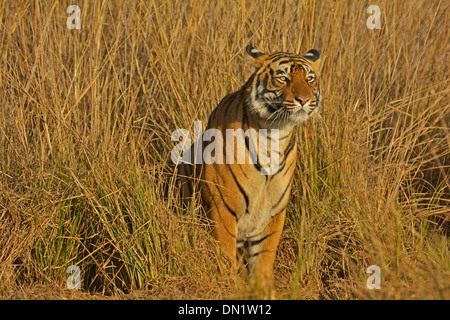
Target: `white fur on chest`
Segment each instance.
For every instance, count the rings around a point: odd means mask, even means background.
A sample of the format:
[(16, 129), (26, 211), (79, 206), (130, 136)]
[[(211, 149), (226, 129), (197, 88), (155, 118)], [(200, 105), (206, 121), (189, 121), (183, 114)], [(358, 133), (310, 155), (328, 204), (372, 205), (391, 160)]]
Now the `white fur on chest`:
[(269, 182), (263, 174), (258, 177), (255, 177), (254, 181), (245, 187), (246, 194), (251, 195), (251, 198), (247, 212), (240, 217), (237, 223), (237, 240), (245, 240), (256, 236), (262, 232), (274, 214), (279, 212), (284, 203), (277, 203), (285, 191), (286, 185), (280, 177), (275, 177)]
[[(278, 164), (283, 161), (284, 155), (282, 151), (285, 149), (289, 141), (288, 136), (292, 129), (288, 125), (286, 128), (280, 129), (276, 132), (267, 130), (259, 133), (259, 140), (254, 139), (256, 136), (249, 136), (250, 140), (249, 145), (258, 146), (258, 160), (264, 168), (274, 168), (276, 171), (266, 170), (258, 171), (253, 166), (248, 166), (247, 174), (249, 175), (246, 184), (242, 186), (249, 200), (247, 211), (240, 216), (237, 223), (237, 240), (247, 240), (257, 236), (262, 233), (267, 224), (274, 215), (279, 212), (286, 203), (280, 200), (287, 188), (286, 184), (290, 177), (283, 176), (283, 174), (276, 174), (280, 168)], [(261, 174), (271, 172), (275, 176)], [(267, 132), (270, 132), (270, 138), (267, 138)], [(243, 138), (239, 143), (244, 143)], [(277, 164), (273, 166), (274, 160)]]

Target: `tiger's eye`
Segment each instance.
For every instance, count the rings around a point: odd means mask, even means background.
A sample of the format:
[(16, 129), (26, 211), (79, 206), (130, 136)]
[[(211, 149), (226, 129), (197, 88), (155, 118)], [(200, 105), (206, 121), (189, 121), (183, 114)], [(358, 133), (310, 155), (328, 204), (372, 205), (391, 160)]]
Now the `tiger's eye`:
[(283, 76), (279, 77), (277, 79), (282, 82), (287, 82), (288, 78)]
[(312, 76), (307, 76), (306, 78), (307, 82), (311, 82), (309, 83), (314, 82), (315, 78)]

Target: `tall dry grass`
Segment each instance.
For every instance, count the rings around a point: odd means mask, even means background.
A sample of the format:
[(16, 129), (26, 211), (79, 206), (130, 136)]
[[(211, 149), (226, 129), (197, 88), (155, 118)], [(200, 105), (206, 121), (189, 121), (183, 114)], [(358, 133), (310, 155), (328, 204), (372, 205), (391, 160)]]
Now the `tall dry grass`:
[[(450, 270), (448, 242), (450, 195), (449, 12), (447, 1), (377, 1), (382, 13), (381, 30), (371, 30), (366, 27), (368, 1), (183, 1), (179, 0), (127, 1), (77, 1), (82, 11), (82, 30), (69, 30), (66, 26), (68, 1), (1, 1), (0, 6), (0, 220), (0, 292), (8, 298), (29, 287), (43, 286), (65, 288), (68, 265), (78, 265), (82, 271), (82, 291), (106, 294), (139, 293), (148, 298), (222, 298), (249, 297), (242, 282), (217, 271), (219, 255), (199, 215), (199, 203), (184, 211), (176, 198), (163, 202), (157, 193), (174, 143), (169, 137), (177, 127), (192, 130), (195, 119), (206, 123), (209, 114), (223, 96), (239, 88), (250, 75), (253, 69), (245, 63), (243, 49), (249, 43), (266, 52), (282, 51), (305, 52), (312, 47), (321, 50), (321, 85), (323, 96), (321, 116), (299, 127), (299, 158), (286, 224), (275, 266), (275, 284), (279, 298), (306, 299), (384, 298), (389, 299), (450, 299)], [(367, 267), (373, 264), (381, 267), (381, 290), (366, 289)]]

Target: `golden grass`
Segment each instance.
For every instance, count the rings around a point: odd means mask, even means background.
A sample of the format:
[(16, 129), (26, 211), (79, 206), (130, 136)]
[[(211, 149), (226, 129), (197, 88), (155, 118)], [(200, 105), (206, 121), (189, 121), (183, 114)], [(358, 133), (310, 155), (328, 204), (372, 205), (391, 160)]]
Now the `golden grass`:
[[(447, 1), (377, 1), (381, 9), (381, 30), (366, 28), (367, 8), (372, 3), (361, 1), (206, 1), (164, 0), (142, 1), (81, 1), (82, 30), (69, 30), (66, 26), (68, 1), (1, 1), (0, 6), (0, 214), (0, 291), (3, 297), (27, 298), (53, 296), (36, 292), (37, 288), (62, 288), (56, 296), (75, 297), (65, 289), (68, 265), (79, 265), (82, 271), (82, 292), (120, 297), (125, 293), (147, 298), (250, 298), (244, 282), (216, 269), (221, 257), (201, 221), (198, 202), (187, 211), (181, 209), (178, 199), (160, 200), (158, 190), (174, 145), (169, 136), (177, 127), (192, 130), (195, 119), (205, 123), (210, 113), (224, 95), (239, 88), (253, 71), (245, 62), (243, 50), (249, 42), (261, 50), (303, 52), (315, 47), (321, 51), (321, 87), (323, 94), (321, 116), (299, 127), (299, 155), (294, 187), (288, 209), (288, 216), (275, 267), (275, 283), (278, 298), (307, 299), (450, 299), (450, 265), (448, 244), (450, 193), (449, 14), (450, 7)], [(366, 289), (367, 267), (373, 263), (381, 268), (381, 290)]]

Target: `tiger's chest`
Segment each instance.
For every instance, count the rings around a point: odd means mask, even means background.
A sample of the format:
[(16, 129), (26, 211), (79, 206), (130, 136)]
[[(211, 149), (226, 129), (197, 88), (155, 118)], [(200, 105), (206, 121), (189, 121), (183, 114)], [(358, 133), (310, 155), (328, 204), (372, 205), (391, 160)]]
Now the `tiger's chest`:
[(276, 210), (281, 210), (285, 205), (284, 201), (279, 201), (286, 186), (280, 179), (275, 179), (269, 183), (264, 182), (262, 178), (258, 181), (247, 188), (247, 192), (252, 195), (249, 206), (248, 211), (243, 214), (238, 220), (237, 225), (237, 239), (246, 239), (256, 235), (261, 232), (270, 220), (277, 212)]
[[(203, 190), (204, 200), (208, 208), (219, 212), (218, 217), (223, 220), (232, 219), (236, 221), (236, 240), (246, 240), (261, 233), (272, 218), (285, 209), (289, 197), (295, 165), (296, 155), (296, 140), (295, 133), (292, 128), (276, 129), (251, 129), (247, 126), (239, 127), (240, 123), (236, 122), (232, 124), (238, 127), (237, 131), (230, 123), (222, 126), (212, 122), (211, 127), (219, 128), (222, 134), (217, 134), (214, 140), (215, 144), (221, 146), (218, 153), (214, 152), (210, 158), (204, 158), (204, 186)], [(204, 148), (207, 155), (214, 145), (210, 144)], [(223, 152), (223, 156), (217, 158), (224, 160), (218, 164), (215, 157)], [(235, 136), (229, 135), (230, 131)], [(252, 128), (260, 128), (258, 125)]]
[(281, 164), (287, 163), (291, 166), (285, 164), (277, 173), (272, 176), (267, 176), (263, 175), (259, 172), (254, 172), (243, 188), (245, 193), (249, 195), (248, 207), (247, 210), (241, 210), (242, 213), (238, 219), (237, 224), (237, 240), (245, 240), (254, 237), (261, 233), (271, 219), (283, 210), (285, 210), (291, 191), (291, 187), (295, 164), (295, 152), (293, 152), (285, 159), (281, 159)]

